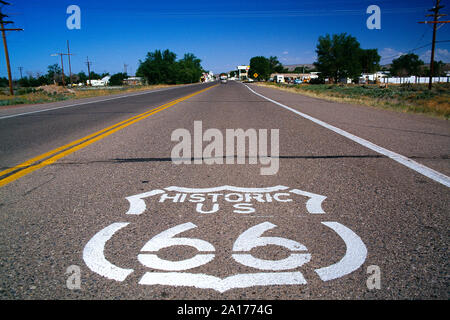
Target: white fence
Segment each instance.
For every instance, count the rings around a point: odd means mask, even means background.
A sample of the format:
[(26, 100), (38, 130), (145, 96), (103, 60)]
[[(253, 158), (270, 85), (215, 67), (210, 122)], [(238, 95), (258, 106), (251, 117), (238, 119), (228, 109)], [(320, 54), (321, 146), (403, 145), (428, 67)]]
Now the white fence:
[[(380, 82), (383, 83), (389, 83), (398, 84), (409, 83), (413, 84), (418, 83), (425, 84), (429, 83), (429, 77), (421, 77), (412, 76), (408, 77), (395, 77), (385, 78), (387, 77), (380, 78)], [(450, 77), (433, 77), (432, 82), (435, 83), (446, 83), (450, 82)]]

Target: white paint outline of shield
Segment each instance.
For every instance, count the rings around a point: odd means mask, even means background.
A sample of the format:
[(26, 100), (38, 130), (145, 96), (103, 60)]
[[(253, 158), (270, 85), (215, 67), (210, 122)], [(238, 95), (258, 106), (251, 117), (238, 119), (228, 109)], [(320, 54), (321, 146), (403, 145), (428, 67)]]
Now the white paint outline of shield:
[[(223, 186), (208, 188), (191, 188), (172, 186), (163, 189), (165, 190), (157, 189), (127, 197), (126, 198), (129, 203), (129, 208), (126, 214), (129, 215), (139, 215), (145, 212), (146, 208), (145, 198), (151, 197), (166, 192), (163, 190), (169, 191), (175, 191), (183, 193), (204, 193), (224, 191), (254, 193), (275, 192), (289, 189), (290, 188), (282, 185), (272, 187), (254, 188), (238, 187), (226, 185)], [(314, 214), (321, 214), (325, 213), (322, 208), (322, 203), (326, 198), (326, 196), (321, 195), (297, 189), (292, 189), (288, 192), (292, 193), (310, 198), (306, 203), (306, 207), (309, 213)]]

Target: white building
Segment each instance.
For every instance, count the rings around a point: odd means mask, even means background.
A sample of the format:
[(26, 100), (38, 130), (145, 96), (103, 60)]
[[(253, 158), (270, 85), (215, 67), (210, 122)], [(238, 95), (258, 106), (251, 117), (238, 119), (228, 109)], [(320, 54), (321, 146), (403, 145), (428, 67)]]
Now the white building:
[(238, 79), (241, 80), (247, 80), (248, 78), (248, 71), (250, 68), (250, 66), (246, 65), (239, 65), (241, 66), (237, 66), (238, 75)]
[(369, 81), (371, 82), (375, 82), (379, 81), (379, 82), (383, 81), (380, 79), (387, 77), (389, 77), (388, 76), (387, 72), (383, 71), (377, 71), (379, 72), (369, 74), (367, 73), (363, 73), (359, 79), (359, 83), (368, 83)]
[(201, 81), (204, 82), (211, 82), (215, 80), (214, 73), (210, 71), (208, 72), (204, 72), (202, 75)]
[(133, 77), (128, 77), (128, 78), (123, 80), (124, 84), (129, 85), (141, 85), (143, 82), (144, 81), (142, 77), (131, 76)]
[(87, 80), (88, 85), (95, 86), (107, 86), (111, 77), (109, 76), (105, 76), (105, 77), (99, 80)]

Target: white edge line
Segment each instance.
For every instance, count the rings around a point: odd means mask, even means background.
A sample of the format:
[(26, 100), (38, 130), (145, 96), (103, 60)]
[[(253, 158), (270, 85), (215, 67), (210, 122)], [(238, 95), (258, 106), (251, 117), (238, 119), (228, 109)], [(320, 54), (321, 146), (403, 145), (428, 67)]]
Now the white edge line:
[(251, 89), (251, 88), (244, 84), (250, 91), (259, 96), (290, 111), (295, 113), (315, 123), (347, 138), (359, 144), (380, 154), (384, 155), (401, 164), (427, 177), (448, 187), (450, 187), (450, 177), (423, 165), (413, 160), (389, 150), (374, 144), (366, 140), (327, 123), (310, 116), (262, 95)]
[[(66, 108), (76, 106), (83, 105), (100, 102), (124, 98), (137, 96), (147, 94), (151, 94), (151, 93), (164, 91), (176, 89), (181, 87), (175, 87), (173, 88), (169, 88), (159, 89), (143, 92), (136, 93), (122, 96), (109, 98), (93, 101), (84, 102), (68, 105), (58, 107), (39, 110), (11, 115), (6, 116), (2, 116), (1, 115), (0, 120), (16, 117), (21, 116), (38, 113)], [(192, 86), (192, 84), (190, 85), (186, 85), (188, 86)]]

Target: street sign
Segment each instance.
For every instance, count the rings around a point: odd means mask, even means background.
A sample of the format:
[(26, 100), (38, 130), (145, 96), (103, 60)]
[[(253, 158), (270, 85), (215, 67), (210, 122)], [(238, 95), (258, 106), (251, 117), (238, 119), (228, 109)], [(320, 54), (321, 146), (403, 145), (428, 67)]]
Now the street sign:
[(254, 78), (257, 78), (259, 76), (257, 75), (259, 74), (255, 73), (253, 74)]

